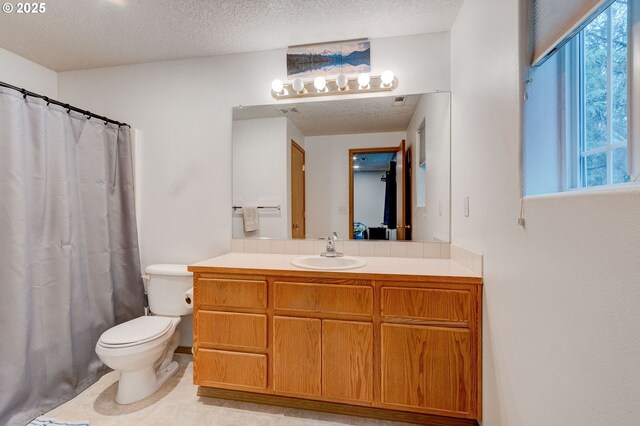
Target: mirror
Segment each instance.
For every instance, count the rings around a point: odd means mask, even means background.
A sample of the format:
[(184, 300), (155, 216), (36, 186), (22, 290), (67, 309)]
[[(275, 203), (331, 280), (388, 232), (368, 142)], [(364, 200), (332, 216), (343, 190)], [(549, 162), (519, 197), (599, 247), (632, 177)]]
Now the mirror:
[(240, 107), (233, 108), (233, 238), (325, 238), (336, 231), (340, 239), (403, 240), (434, 242), (450, 242), (450, 92), (434, 93)]

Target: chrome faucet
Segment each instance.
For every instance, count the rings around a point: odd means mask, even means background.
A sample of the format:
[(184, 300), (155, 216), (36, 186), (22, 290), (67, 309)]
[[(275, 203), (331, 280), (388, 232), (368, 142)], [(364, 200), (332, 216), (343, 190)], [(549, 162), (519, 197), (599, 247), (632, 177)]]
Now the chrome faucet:
[(320, 254), (322, 255), (320, 256), (329, 257), (341, 257), (344, 255), (343, 254), (336, 251), (335, 246), (335, 242), (337, 241), (338, 237), (336, 232), (333, 232), (333, 235), (328, 237), (327, 239), (327, 243), (325, 252)]

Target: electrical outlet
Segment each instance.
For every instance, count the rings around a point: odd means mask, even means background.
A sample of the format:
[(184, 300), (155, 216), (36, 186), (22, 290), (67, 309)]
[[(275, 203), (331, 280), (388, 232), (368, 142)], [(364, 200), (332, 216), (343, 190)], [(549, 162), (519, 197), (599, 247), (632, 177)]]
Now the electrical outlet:
[(339, 207), (339, 214), (348, 214), (348, 208), (343, 206)]
[(470, 213), (469, 202), (469, 196), (465, 196), (464, 199), (464, 215), (465, 217), (469, 217)]
[(442, 208), (442, 203), (440, 200), (439, 203), (438, 210), (439, 216), (442, 216), (443, 211)]

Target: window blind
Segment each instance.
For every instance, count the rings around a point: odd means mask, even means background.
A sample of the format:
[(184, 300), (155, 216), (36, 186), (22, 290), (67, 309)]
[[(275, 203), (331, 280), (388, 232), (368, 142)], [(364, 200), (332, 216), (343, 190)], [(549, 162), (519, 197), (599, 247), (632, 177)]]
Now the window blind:
[(615, 0), (533, 0), (533, 66), (541, 65), (548, 57), (561, 47), (586, 25), (590, 19), (610, 5)]

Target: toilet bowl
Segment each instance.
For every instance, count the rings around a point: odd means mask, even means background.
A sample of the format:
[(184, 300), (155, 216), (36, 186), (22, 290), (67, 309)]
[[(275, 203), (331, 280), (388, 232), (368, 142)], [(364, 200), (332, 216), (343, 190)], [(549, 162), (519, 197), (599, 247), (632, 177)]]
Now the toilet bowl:
[(180, 334), (176, 329), (181, 320), (181, 316), (191, 314), (193, 310), (184, 303), (184, 293), (192, 287), (191, 273), (187, 271), (185, 265), (152, 265), (144, 270), (149, 276), (148, 289), (150, 308), (155, 315), (139, 317), (113, 327), (103, 333), (96, 344), (96, 353), (103, 363), (120, 373), (116, 401), (120, 404), (129, 404), (143, 399), (152, 394), (178, 371), (178, 363), (173, 358), (174, 353), (179, 344)]

